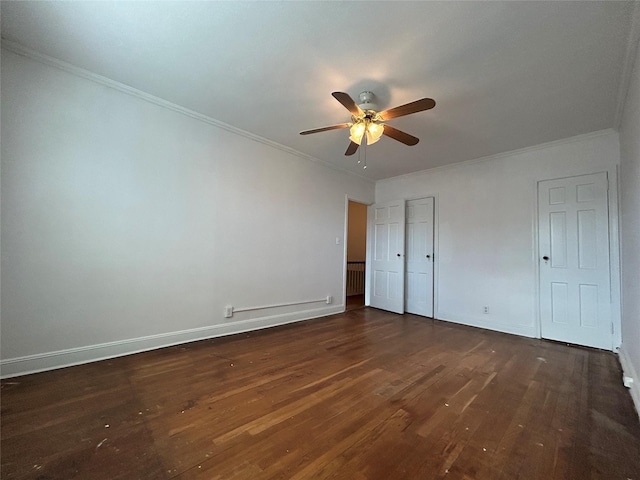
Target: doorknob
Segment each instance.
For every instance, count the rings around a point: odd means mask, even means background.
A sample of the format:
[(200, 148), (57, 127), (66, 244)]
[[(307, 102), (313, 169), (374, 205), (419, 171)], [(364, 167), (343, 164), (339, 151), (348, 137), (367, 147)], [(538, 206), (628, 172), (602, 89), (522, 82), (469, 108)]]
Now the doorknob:
[(548, 261), (550, 259), (549, 256), (545, 256), (547, 255), (543, 256), (543, 259), (544, 261)]
[(399, 253), (397, 253), (397, 257), (400, 257), (402, 255)]
[(426, 258), (429, 259), (431, 258), (431, 255), (426, 255)]

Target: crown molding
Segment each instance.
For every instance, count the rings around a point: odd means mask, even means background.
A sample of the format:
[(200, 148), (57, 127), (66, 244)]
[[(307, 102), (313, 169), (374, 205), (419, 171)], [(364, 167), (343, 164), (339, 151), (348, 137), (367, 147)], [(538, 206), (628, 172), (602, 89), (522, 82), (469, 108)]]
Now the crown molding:
[(574, 136), (549, 142), (510, 151), (477, 158), (465, 161), (433, 167), (419, 171), (379, 180), (377, 183), (381, 183), (389, 181), (394, 181), (403, 178), (445, 170), (449, 170), (466, 166), (488, 162), (549, 148), (570, 144), (617, 133), (614, 129), (611, 128), (602, 130)]
[(631, 25), (627, 41), (625, 56), (617, 98), (616, 108), (614, 120), (614, 129), (619, 130), (624, 112), (624, 108), (630, 84), (635, 62), (636, 52), (640, 44), (640, 1), (635, 1), (631, 17)]
[(262, 144), (305, 160), (313, 162), (344, 174), (350, 175), (374, 184), (374, 180), (299, 151), (289, 147), (205, 115), (176, 104), (127, 85), (47, 55), (12, 41), (2, 38), (1, 45), (3, 49), (73, 75), (99, 84), (183, 115)]

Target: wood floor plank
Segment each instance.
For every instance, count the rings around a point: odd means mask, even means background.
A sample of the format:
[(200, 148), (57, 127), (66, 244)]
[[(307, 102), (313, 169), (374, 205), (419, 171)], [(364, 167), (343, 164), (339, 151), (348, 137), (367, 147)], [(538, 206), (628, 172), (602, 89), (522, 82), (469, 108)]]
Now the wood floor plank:
[(368, 480), (409, 479), (483, 480), (488, 479), (640, 479), (640, 423), (627, 390), (621, 384), (621, 369), (613, 353), (502, 334), (411, 315), (398, 315), (365, 307), (339, 315), (266, 330), (187, 344), (120, 358), (2, 381), (0, 475), (2, 479), (46, 480), (91, 479), (252, 479), (261, 480), (328, 479)]

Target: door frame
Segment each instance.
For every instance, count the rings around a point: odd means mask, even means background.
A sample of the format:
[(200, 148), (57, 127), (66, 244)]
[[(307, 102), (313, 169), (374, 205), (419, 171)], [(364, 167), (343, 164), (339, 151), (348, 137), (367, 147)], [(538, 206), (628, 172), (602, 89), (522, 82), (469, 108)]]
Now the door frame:
[[(346, 294), (347, 276), (347, 255), (348, 233), (348, 225), (349, 203), (350, 201), (362, 204), (368, 207), (374, 204), (373, 202), (368, 202), (346, 194), (345, 199), (344, 233), (342, 242), (343, 244), (343, 274), (341, 300), (342, 300), (342, 312), (346, 312), (347, 300)], [(365, 239), (366, 243), (365, 258), (365, 305), (369, 306), (368, 271), (370, 265), (369, 254), (370, 241), (369, 243), (370, 233), (368, 227), (368, 217), (367, 220), (367, 227), (365, 230)]]
[(535, 273), (535, 284), (534, 288), (536, 328), (537, 338), (542, 338), (542, 321), (540, 304), (541, 300), (540, 282), (539, 239), (539, 182), (602, 173), (606, 173), (608, 181), (608, 206), (609, 228), (609, 264), (611, 312), (611, 319), (613, 327), (612, 340), (612, 351), (618, 352), (622, 343), (621, 328), (621, 276), (620, 259), (619, 226), (619, 165), (614, 167), (589, 170), (579, 170), (568, 172), (564, 175), (549, 178), (547, 177), (535, 179), (533, 187), (534, 195), (532, 225), (533, 236), (532, 241), (532, 262)]
[[(433, 244), (433, 319), (438, 319), (439, 315), (438, 309), (439, 269), (439, 198), (437, 194), (428, 192), (400, 198), (398, 200), (404, 200), (405, 203), (411, 200), (416, 200), (430, 197), (434, 199), (434, 205), (433, 234), (434, 235)], [(371, 255), (372, 255), (371, 242), (367, 241), (366, 254), (367, 258), (366, 265), (366, 278), (368, 279), (370, 275)], [(365, 305), (370, 306), (370, 284), (365, 279)], [(370, 226), (368, 220), (367, 231), (367, 239), (371, 239), (372, 233), (369, 229)], [(345, 251), (345, 283), (346, 281), (346, 249)], [(351, 199), (360, 203), (365, 203), (357, 200)], [(374, 202), (367, 205), (376, 205)], [(348, 199), (347, 201), (347, 209), (348, 207)]]
[(438, 304), (439, 280), (439, 267), (440, 263), (439, 248), (439, 198), (437, 193), (433, 193), (425, 192), (426, 193), (405, 197), (405, 203), (411, 200), (415, 200), (430, 197), (434, 199), (433, 239), (433, 314), (432, 318), (438, 320), (439, 318)]

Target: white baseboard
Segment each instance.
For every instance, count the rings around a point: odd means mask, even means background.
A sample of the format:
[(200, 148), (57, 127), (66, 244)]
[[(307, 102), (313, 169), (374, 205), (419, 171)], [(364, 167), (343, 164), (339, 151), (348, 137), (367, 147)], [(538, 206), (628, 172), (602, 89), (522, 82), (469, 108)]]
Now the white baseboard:
[(481, 320), (475, 318), (465, 317), (461, 317), (443, 312), (437, 312), (436, 317), (439, 320), (475, 327), (511, 334), (533, 338), (537, 337), (536, 327), (532, 326), (507, 324)]
[(637, 412), (640, 417), (640, 377), (624, 348), (624, 343), (618, 352), (620, 361), (623, 371), (624, 376), (630, 377), (634, 380), (629, 389)]
[(204, 327), (98, 344), (81, 347), (26, 356), (0, 360), (0, 378), (7, 378), (77, 365), (156, 349), (189, 342), (252, 331), (311, 319), (339, 313), (344, 311), (344, 305), (333, 305), (333, 306), (249, 319)]

